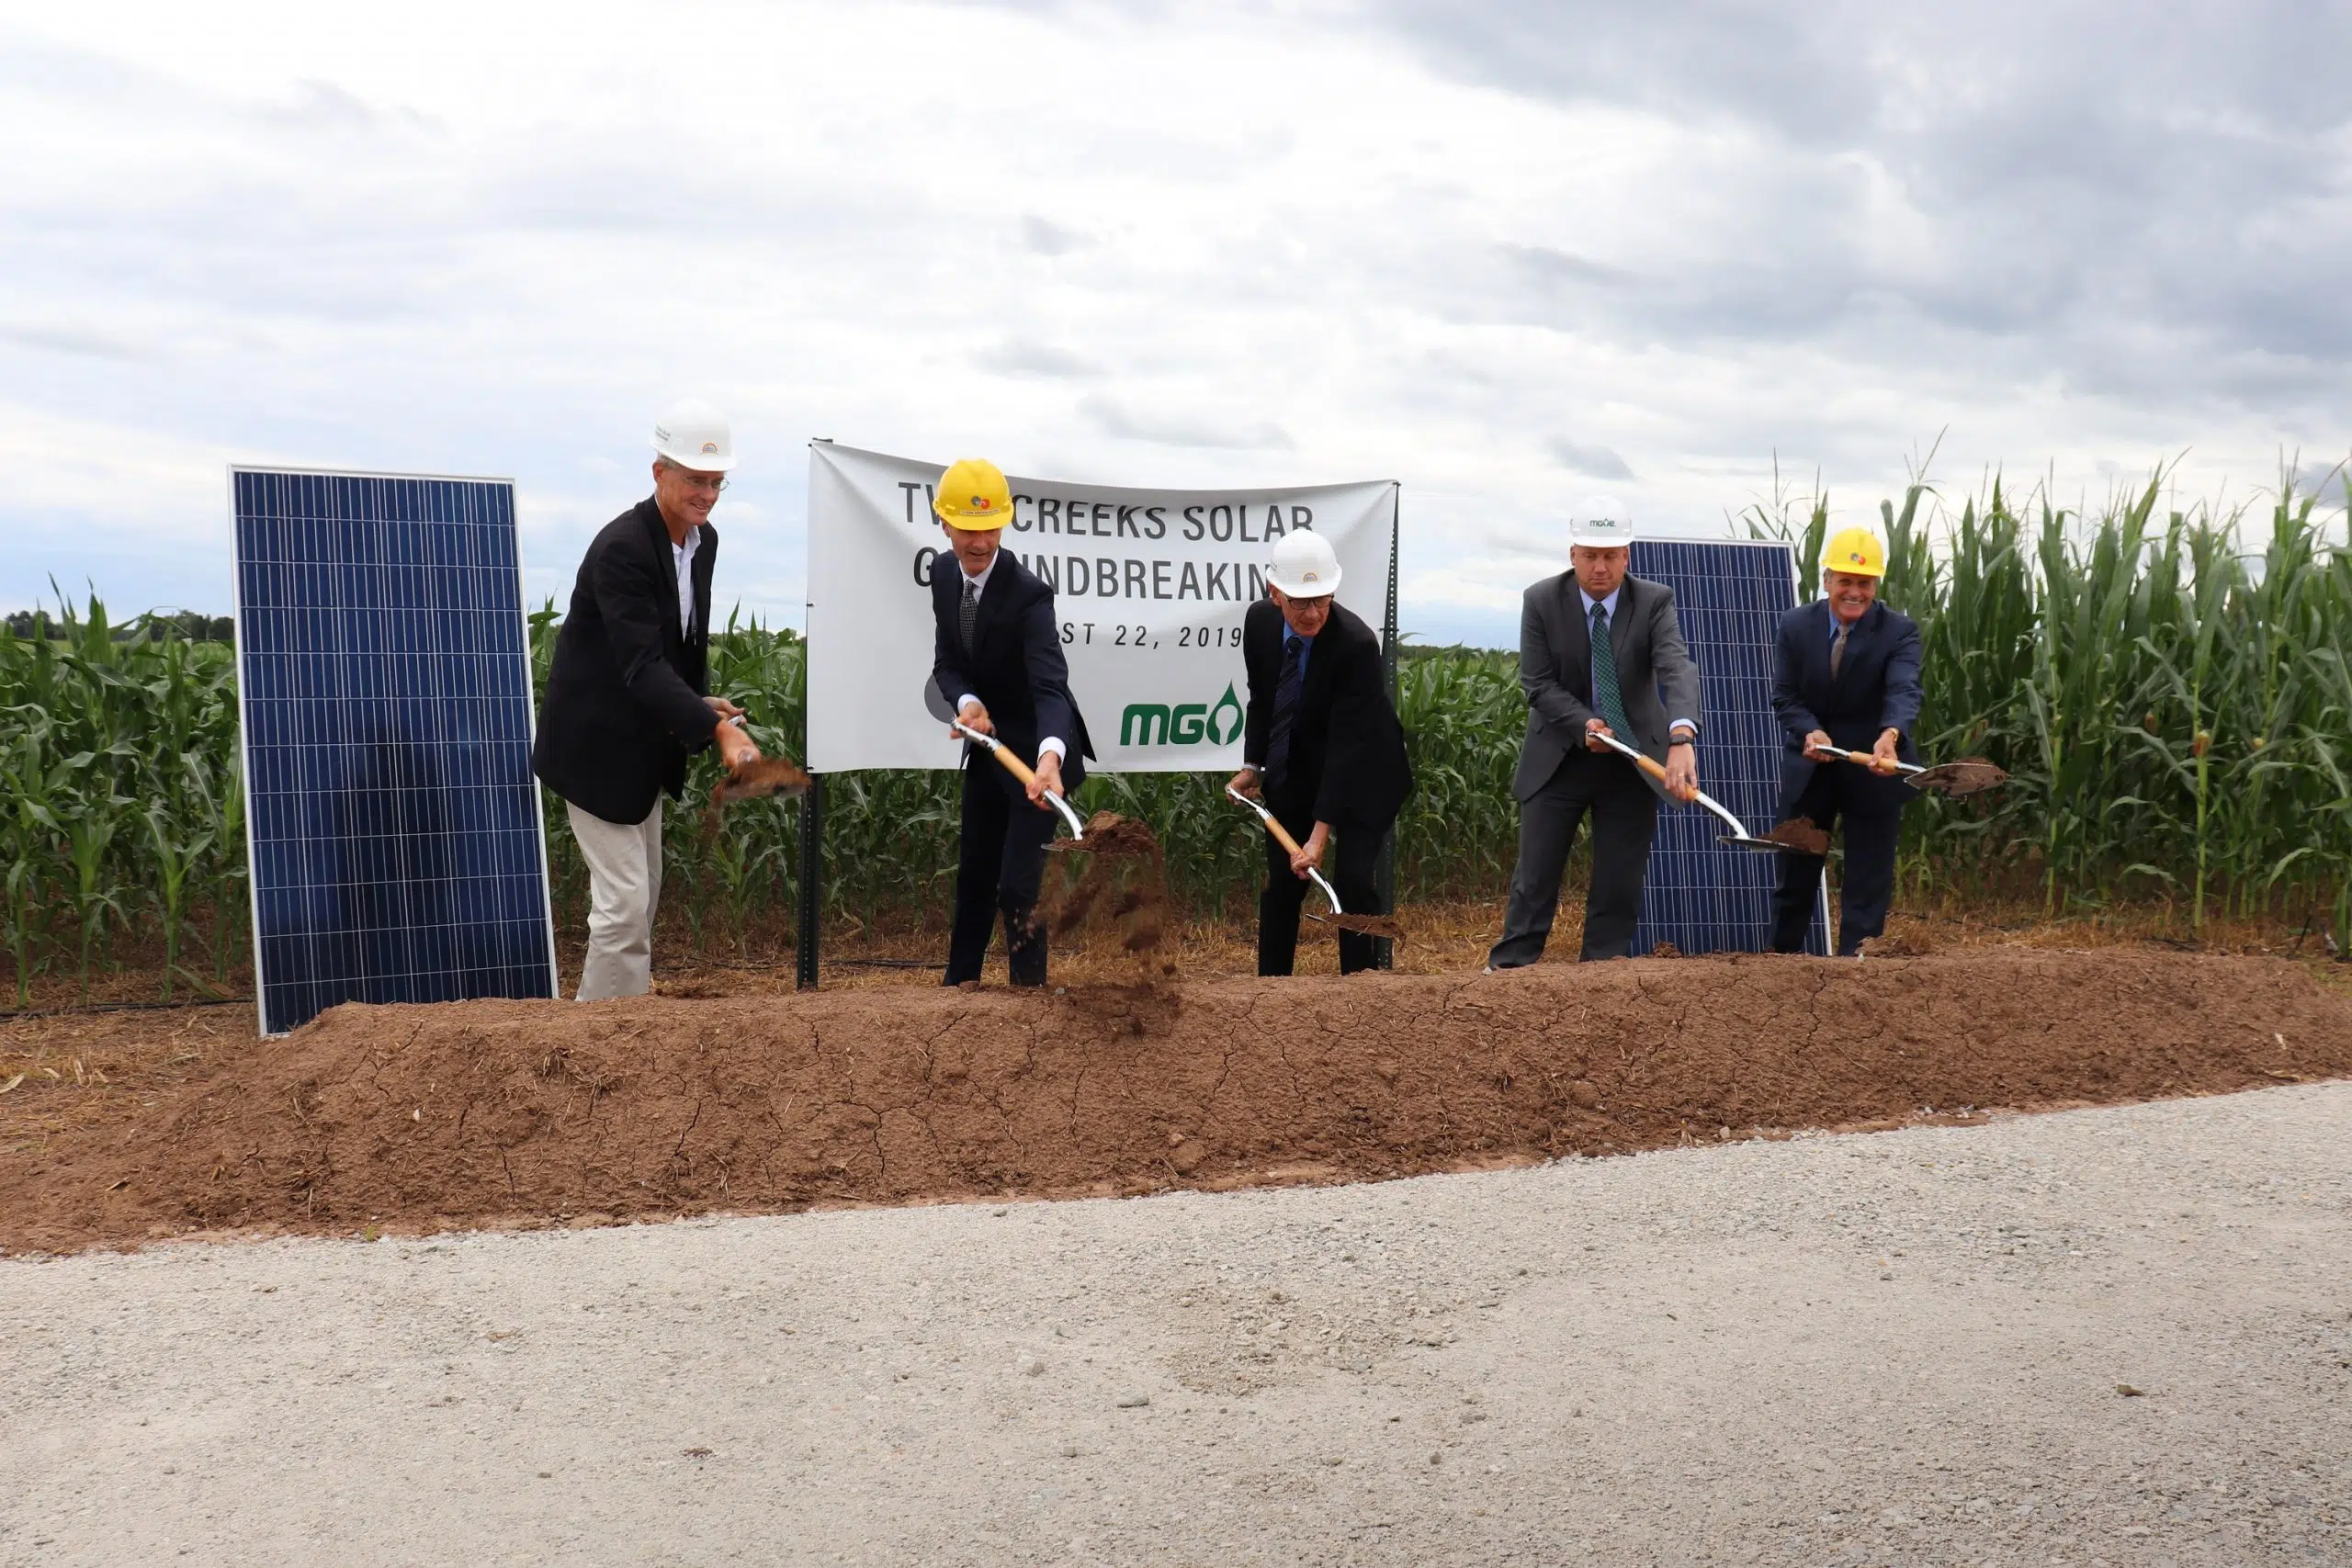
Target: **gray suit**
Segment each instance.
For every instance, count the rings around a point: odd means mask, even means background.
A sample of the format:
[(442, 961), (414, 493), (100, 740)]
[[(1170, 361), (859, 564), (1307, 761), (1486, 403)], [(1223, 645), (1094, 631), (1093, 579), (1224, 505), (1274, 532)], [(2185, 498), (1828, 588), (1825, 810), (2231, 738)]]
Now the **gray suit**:
[[(1540, 957), (1552, 927), (1564, 865), (1577, 827), (1589, 808), (1593, 815), (1593, 872), (1588, 894), (1582, 958), (1624, 957), (1630, 948), (1661, 790), (1623, 756), (1590, 752), (1582, 737), (1594, 716), (1588, 606), (1573, 571), (1534, 583), (1524, 593), (1520, 679), (1531, 710), (1513, 789), (1521, 807), (1520, 848), (1502, 934), (1488, 959), (1498, 969), (1532, 964)], [(1661, 763), (1666, 758), (1671, 726), (1699, 722), (1699, 677), (1679, 632), (1670, 588), (1629, 575), (1621, 584), (1610, 637), (1624, 712), (1634, 734), (1623, 738)]]

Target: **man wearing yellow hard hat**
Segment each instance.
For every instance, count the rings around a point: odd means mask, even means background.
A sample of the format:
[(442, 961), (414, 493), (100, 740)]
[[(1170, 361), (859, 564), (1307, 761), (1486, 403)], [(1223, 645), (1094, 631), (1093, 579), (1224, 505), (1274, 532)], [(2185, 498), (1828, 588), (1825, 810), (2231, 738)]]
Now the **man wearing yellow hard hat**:
[[(1844, 854), (1837, 952), (1854, 956), (1865, 940), (1883, 933), (1892, 898), (1901, 811), (1915, 792), (1896, 776), (1896, 761), (1916, 761), (1910, 734), (1921, 706), (1921, 641), (1916, 622), (1877, 602), (1886, 566), (1884, 546), (1867, 529), (1849, 528), (1830, 538), (1823, 553), (1823, 598), (1784, 615), (1778, 630), (1774, 708), (1784, 732), (1780, 818), (1806, 818), (1825, 830), (1842, 826)], [(1788, 852), (1776, 900), (1773, 945), (1781, 953), (1802, 952), (1821, 886), (1826, 858)], [(1828, 755), (1830, 747), (1871, 755), (1868, 768)]]
[(1008, 482), (994, 463), (967, 457), (949, 467), (939, 481), (933, 504), (947, 542), (930, 571), (935, 626), (933, 680), (968, 729), (993, 736), (1021, 760), (1035, 758), (1034, 777), (1025, 786), (967, 743), (961, 804), (959, 862), (945, 984), (978, 979), (995, 924), (1002, 918), (1012, 984), (1041, 987), (1046, 978), (1046, 935), (1032, 919), (1056, 818), (1046, 791), (1067, 797), (1084, 780), (1083, 759), (1093, 753), (1073, 694), (1055, 614), (1055, 591), (999, 547), (1013, 509)]

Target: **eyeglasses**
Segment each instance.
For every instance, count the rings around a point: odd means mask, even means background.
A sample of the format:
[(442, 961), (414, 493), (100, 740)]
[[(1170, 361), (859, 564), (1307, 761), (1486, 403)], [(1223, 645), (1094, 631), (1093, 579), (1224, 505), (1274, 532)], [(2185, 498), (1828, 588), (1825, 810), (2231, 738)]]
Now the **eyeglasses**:
[(718, 493), (728, 489), (730, 481), (722, 476), (700, 472), (666, 459), (664, 467), (688, 490)]

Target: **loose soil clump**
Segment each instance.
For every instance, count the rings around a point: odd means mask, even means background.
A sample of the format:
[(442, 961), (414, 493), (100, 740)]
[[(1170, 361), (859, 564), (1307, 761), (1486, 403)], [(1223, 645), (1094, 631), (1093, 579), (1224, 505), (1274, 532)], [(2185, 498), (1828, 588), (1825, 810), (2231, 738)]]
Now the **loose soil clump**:
[(1764, 840), (1808, 855), (1826, 855), (1829, 846), (1828, 835), (1808, 818), (1798, 818), (1778, 824), (1760, 837)]
[(41, 1077), (0, 1099), (0, 1247), (65, 1251), (202, 1231), (421, 1231), (964, 1199), (1099, 1195), (1380, 1178), (1824, 1128), (1973, 1119), (1984, 1112), (2222, 1091), (2352, 1073), (2352, 1000), (2283, 961), (2154, 953), (1997, 948), (1858, 963), (1756, 955), (1533, 966), (1501, 976), (1370, 974), (1340, 979), (1216, 979), (1181, 987), (1182, 1010), (1138, 1028), (1135, 994), (909, 988), (698, 999), (338, 1007), (288, 1038), (218, 1048), (187, 1081), (107, 1100), (104, 1120), (57, 1112), (86, 1089)]
[(1406, 934), (1402, 923), (1392, 916), (1343, 913), (1323, 917), (1327, 923), (1337, 930), (1351, 931), (1400, 942)]
[(1143, 979), (1158, 978), (1158, 953), (1170, 925), (1171, 911), (1162, 849), (1147, 823), (1105, 810), (1094, 813), (1082, 838), (1054, 840), (1048, 847), (1051, 852), (1086, 857), (1078, 871), (1046, 888), (1038, 915), (1055, 934), (1067, 935), (1096, 920), (1115, 926), (1122, 949), (1135, 957)]

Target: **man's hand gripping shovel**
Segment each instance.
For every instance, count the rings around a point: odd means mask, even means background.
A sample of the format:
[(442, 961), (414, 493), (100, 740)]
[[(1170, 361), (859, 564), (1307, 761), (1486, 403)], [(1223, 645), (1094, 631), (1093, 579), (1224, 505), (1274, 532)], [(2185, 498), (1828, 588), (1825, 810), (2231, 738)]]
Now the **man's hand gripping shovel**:
[[(926, 708), (933, 717), (948, 725), (955, 734), (981, 746), (1026, 788), (1035, 781), (1035, 771), (992, 736), (973, 729), (961, 722), (954, 706), (939, 689), (935, 681), (927, 681), (923, 694)], [(1070, 828), (1073, 839), (1083, 840), (1083, 824), (1059, 793), (1047, 788), (1042, 797), (1062, 815)]]
[[(1261, 819), (1267, 830), (1285, 851), (1294, 855), (1303, 853), (1301, 847), (1269, 809), (1260, 802), (1240, 794), (1229, 784), (1225, 788), (1228, 797), (1253, 811)], [(1324, 894), (1335, 917), (1344, 913), (1335, 891), (1317, 868), (1309, 865), (1306, 874)]]

